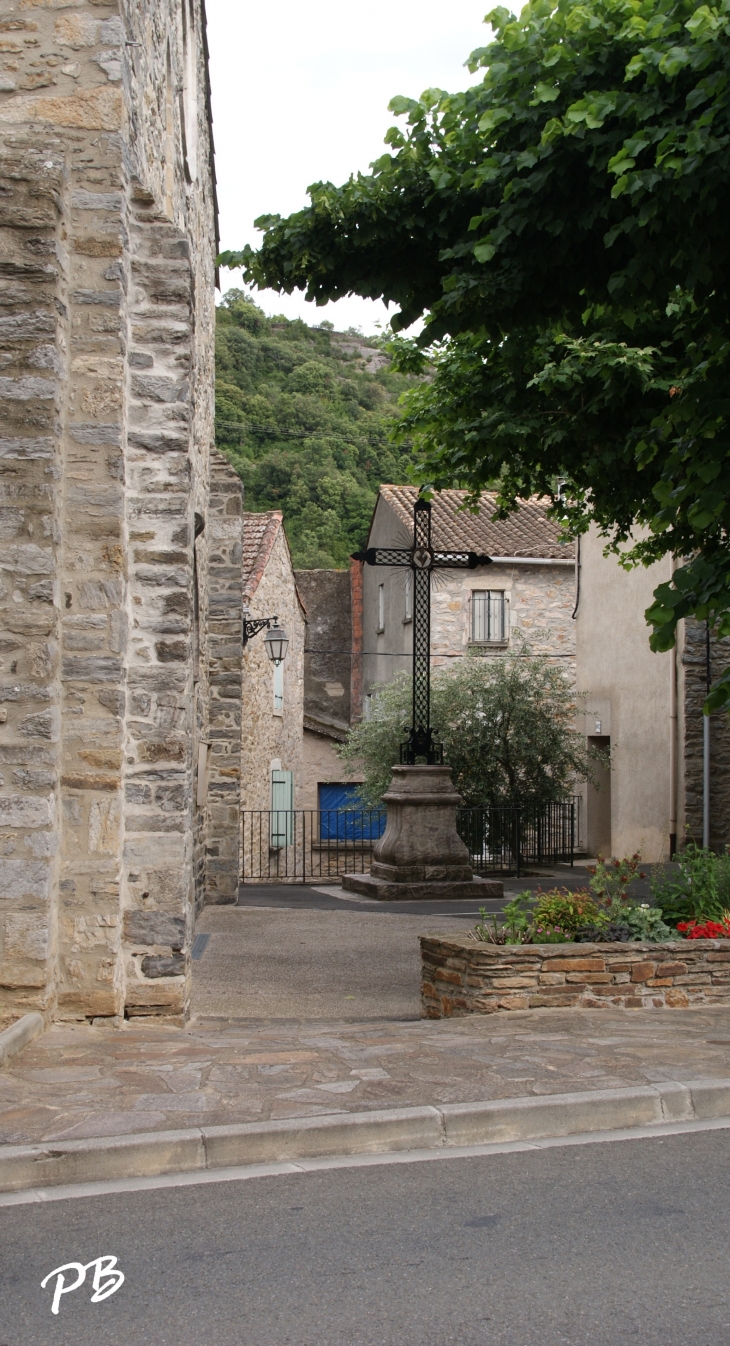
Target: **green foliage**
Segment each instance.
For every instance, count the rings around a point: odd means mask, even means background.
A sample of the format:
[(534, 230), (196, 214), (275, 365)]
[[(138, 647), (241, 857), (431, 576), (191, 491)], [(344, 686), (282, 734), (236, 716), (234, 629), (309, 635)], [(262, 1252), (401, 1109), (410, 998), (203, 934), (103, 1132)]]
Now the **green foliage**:
[[(517, 17), (502, 7), (487, 15), (496, 39), (472, 55), (469, 68), (483, 79), (462, 94), (429, 89), (419, 99), (395, 98), (390, 108), (407, 123), (386, 135), (389, 152), (340, 188), (321, 182), (310, 189), (311, 206), (286, 219), (265, 217), (263, 247), (222, 259), (245, 267), (248, 281), (290, 292), (301, 287), (320, 303), (353, 292), (397, 303), (396, 331), (426, 313), (424, 335), (395, 351), (403, 369), (418, 368), (418, 348), (433, 346), (436, 376), (408, 399), (401, 433), (416, 439), (422, 482), (434, 486), (461, 485), (474, 492), (499, 479), (503, 514), (535, 490), (554, 497), (558, 479), (564, 480), (564, 515), (574, 532), (597, 522), (611, 548), (624, 547), (636, 522), (647, 531), (624, 555), (625, 564), (649, 563), (666, 554), (687, 558), (647, 611), (655, 650), (673, 645), (677, 621), (690, 613), (730, 635), (730, 465), (727, 388), (730, 383), (730, 171), (730, 6), (686, 0), (532, 0)], [(730, 669), (711, 691), (708, 710), (730, 703)]]
[[(364, 543), (380, 482), (403, 480), (404, 452), (389, 440), (398, 398), (415, 380), (384, 366), (374, 374), (364, 369), (357, 353), (348, 353), (331, 330), (331, 324), (316, 328), (280, 317), (270, 319), (241, 291), (231, 290), (217, 310), (216, 357), (216, 443), (240, 475), (246, 486), (246, 506), (250, 510), (282, 509), (295, 566), (305, 568), (339, 568), (348, 566), (350, 554)], [(346, 334), (362, 348), (376, 348), (376, 343), (355, 334)]]
[[(610, 866), (602, 860), (592, 869), (589, 888), (570, 891), (563, 887), (533, 894), (529, 891), (523, 892), (506, 904), (500, 919), (495, 915), (489, 917), (485, 909), (480, 910), (481, 922), (475, 927), (474, 938), (495, 944), (530, 943), (661, 941), (678, 937), (664, 921), (662, 908), (645, 903), (636, 904), (628, 897), (627, 888), (633, 880), (645, 877), (639, 870), (640, 855), (636, 852), (633, 856), (614, 860)], [(730, 888), (730, 852), (720, 882)]]
[(645, 903), (632, 906), (627, 914), (627, 921), (633, 938), (640, 941), (651, 942), (658, 942), (676, 937), (675, 932), (663, 921), (663, 910)]
[(504, 905), (499, 922), (496, 914), (487, 912), (486, 908), (480, 908), (481, 921), (476, 924), (474, 934), (476, 940), (498, 944), (518, 944), (531, 942), (531, 918), (525, 910), (525, 906), (531, 895), (527, 893), (518, 896)]
[(676, 926), (679, 921), (694, 920), (702, 922), (708, 919), (720, 921), (730, 908), (730, 849), (718, 855), (690, 841), (682, 854), (673, 856), (678, 868), (674, 873), (656, 872), (652, 879), (652, 893), (655, 903), (660, 907), (666, 919)]
[(564, 888), (539, 892), (532, 914), (532, 939), (534, 943), (561, 942), (572, 941), (581, 927), (591, 923), (600, 923), (601, 914), (598, 906), (588, 890), (570, 891)]
[(631, 905), (627, 890), (629, 885), (635, 880), (645, 878), (645, 873), (639, 870), (640, 854), (636, 851), (632, 856), (614, 860), (608, 864), (600, 855), (597, 864), (590, 869), (589, 887), (596, 900), (606, 912), (606, 917), (609, 922), (624, 922)]
[[(445, 762), (451, 766), (454, 784), (468, 806), (529, 801), (551, 802), (566, 798), (578, 780), (590, 778), (591, 768), (582, 737), (572, 728), (575, 714), (574, 695), (566, 675), (543, 659), (506, 657), (494, 660), (469, 655), (452, 669), (435, 671), (431, 681), (432, 717), (436, 736), (443, 744)], [(360, 789), (364, 804), (378, 804), (390, 781), (392, 765), (399, 760), (399, 748), (411, 715), (411, 678), (404, 673), (381, 689), (373, 699), (371, 717), (353, 726), (339, 754), (350, 772), (364, 768), (365, 780)]]

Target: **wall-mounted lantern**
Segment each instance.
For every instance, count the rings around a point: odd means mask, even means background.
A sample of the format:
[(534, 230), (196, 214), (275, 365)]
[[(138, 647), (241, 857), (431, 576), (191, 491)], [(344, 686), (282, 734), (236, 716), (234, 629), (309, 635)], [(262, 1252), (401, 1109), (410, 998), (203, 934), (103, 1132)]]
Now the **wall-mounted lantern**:
[(242, 640), (244, 650), (249, 640), (262, 630), (267, 629), (267, 634), (264, 641), (269, 659), (276, 667), (282, 663), (286, 655), (289, 639), (285, 630), (279, 623), (278, 615), (268, 618), (250, 619), (247, 615), (247, 610), (244, 610), (243, 619)]

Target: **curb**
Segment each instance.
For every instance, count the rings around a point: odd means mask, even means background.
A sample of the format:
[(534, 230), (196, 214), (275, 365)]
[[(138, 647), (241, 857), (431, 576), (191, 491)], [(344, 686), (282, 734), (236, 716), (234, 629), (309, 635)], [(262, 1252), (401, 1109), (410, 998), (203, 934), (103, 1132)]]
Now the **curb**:
[(38, 1012), (31, 1012), (24, 1015), (12, 1025), (0, 1033), (0, 1066), (4, 1065), (19, 1051), (27, 1045), (45, 1029), (44, 1017)]
[(200, 1128), (17, 1146), (0, 1146), (0, 1192), (15, 1192), (34, 1188), (185, 1173), (283, 1161), (543, 1139), (677, 1122), (730, 1118), (730, 1079), (705, 1079), (688, 1082), (471, 1103), (415, 1107)]

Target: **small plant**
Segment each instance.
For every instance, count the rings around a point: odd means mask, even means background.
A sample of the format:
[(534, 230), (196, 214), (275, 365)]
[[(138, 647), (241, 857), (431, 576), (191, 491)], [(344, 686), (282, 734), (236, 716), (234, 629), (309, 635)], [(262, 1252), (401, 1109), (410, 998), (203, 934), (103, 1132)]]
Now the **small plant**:
[(644, 872), (639, 870), (641, 855), (636, 851), (632, 856), (621, 859), (614, 858), (609, 864), (600, 855), (595, 866), (589, 868), (590, 879), (589, 888), (597, 902), (606, 913), (609, 922), (620, 924), (624, 922), (630, 902), (627, 892), (628, 887), (634, 880), (646, 877)]
[(626, 919), (633, 939), (650, 942), (659, 942), (673, 938), (673, 932), (663, 920), (663, 911), (657, 907), (652, 907), (647, 902), (632, 907), (627, 913)]
[(583, 926), (575, 935), (576, 942), (628, 942), (632, 937), (632, 932), (628, 924), (612, 922), (607, 924)]
[(571, 940), (582, 926), (602, 923), (602, 913), (588, 889), (572, 891), (556, 888), (543, 893), (538, 889), (537, 899), (532, 915), (532, 932), (533, 942), (563, 942)]
[(528, 892), (519, 895), (506, 904), (502, 912), (502, 922), (498, 923), (496, 915), (488, 913), (485, 908), (480, 908), (481, 921), (475, 927), (475, 937), (479, 940), (496, 944), (516, 944), (532, 942), (531, 925), (531, 916), (524, 910), (532, 894)]

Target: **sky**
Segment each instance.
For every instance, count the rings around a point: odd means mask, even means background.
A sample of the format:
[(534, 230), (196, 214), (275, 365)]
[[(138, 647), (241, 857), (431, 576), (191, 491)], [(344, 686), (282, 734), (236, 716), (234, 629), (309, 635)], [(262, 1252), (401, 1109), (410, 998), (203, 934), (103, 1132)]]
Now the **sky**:
[[(463, 65), (471, 51), (489, 41), (490, 30), (484, 25), (485, 0), (333, 0), (207, 0), (208, 27), (222, 250), (261, 242), (252, 220), (262, 214), (289, 214), (308, 204), (306, 186), (321, 179), (340, 184), (385, 151), (383, 136), (396, 119), (387, 111), (390, 99), (397, 94), (415, 97), (434, 85), (454, 92), (477, 81)], [(339, 331), (353, 325), (368, 334), (389, 323), (386, 306), (354, 296), (321, 307), (305, 302), (301, 291), (288, 296), (265, 290), (255, 297), (264, 310), (315, 323), (327, 318)], [(241, 272), (221, 271), (221, 290), (241, 285)]]

